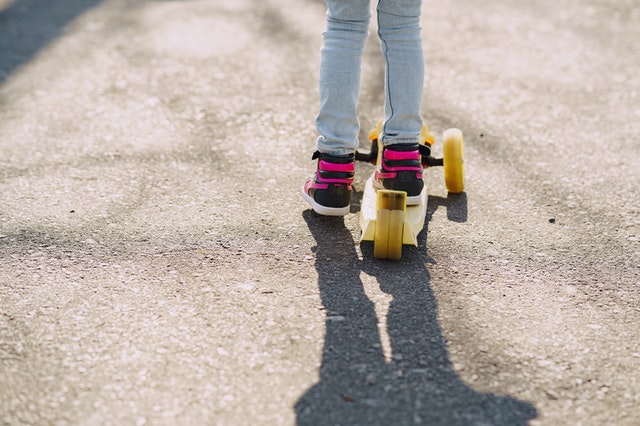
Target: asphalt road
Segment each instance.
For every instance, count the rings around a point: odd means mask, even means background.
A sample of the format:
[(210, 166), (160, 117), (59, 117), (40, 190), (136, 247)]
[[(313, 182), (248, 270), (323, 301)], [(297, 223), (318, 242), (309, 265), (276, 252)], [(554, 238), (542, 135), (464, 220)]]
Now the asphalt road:
[[(174, 1), (80, 0), (0, 0), (0, 425), (410, 425), (640, 425), (640, 47), (640, 6), (633, 0), (541, 0), (534, 2), (434, 0), (425, 3), (423, 24), (427, 69), (423, 116), (438, 139), (448, 126), (465, 132), (466, 192), (456, 197), (445, 192), (441, 169), (428, 169), (430, 199), (428, 221), (417, 248), (405, 248), (401, 262), (375, 261), (370, 244), (358, 245), (357, 192), (352, 213), (342, 219), (322, 218), (309, 211), (298, 191), (313, 168), (318, 65), (325, 6), (321, 0), (196, 0)], [(363, 136), (382, 114), (382, 68), (374, 29), (365, 55), (361, 108)], [(373, 168), (360, 163), (355, 187), (360, 190)]]

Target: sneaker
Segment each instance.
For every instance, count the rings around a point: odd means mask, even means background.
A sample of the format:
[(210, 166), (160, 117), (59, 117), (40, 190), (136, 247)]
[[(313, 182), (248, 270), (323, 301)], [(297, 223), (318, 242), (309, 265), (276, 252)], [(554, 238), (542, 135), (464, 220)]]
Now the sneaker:
[(312, 159), (318, 159), (317, 169), (316, 173), (305, 181), (303, 189), (303, 195), (305, 199), (311, 206), (316, 213), (329, 216), (343, 216), (350, 212), (350, 203), (352, 192), (352, 184), (354, 179), (355, 159), (354, 154), (339, 156), (321, 153), (317, 151), (313, 154)]
[(384, 189), (402, 191), (407, 192), (407, 205), (415, 205), (419, 204), (421, 199), (420, 195), (424, 187), (423, 174), (423, 169), (419, 144), (395, 144), (383, 147), (382, 157), (378, 168), (374, 174), (373, 182), (375, 187), (379, 189)]

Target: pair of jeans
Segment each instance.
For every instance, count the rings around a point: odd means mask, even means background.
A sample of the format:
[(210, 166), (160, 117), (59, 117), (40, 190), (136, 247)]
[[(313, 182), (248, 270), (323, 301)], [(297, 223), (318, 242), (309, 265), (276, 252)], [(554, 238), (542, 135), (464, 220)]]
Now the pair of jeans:
[[(351, 154), (358, 146), (359, 122), (357, 114), (361, 80), (361, 61), (371, 17), (370, 0), (325, 0), (327, 7), (327, 28), (323, 35), (324, 43), (322, 48), (319, 79), (320, 107), (316, 122), (318, 133), (317, 147), (320, 152), (337, 155)], [(422, 126), (420, 112), (424, 80), (424, 62), (420, 23), (422, 0), (376, 0), (377, 24), (383, 58), (386, 65), (384, 86), (385, 96), (385, 113), (382, 136), (383, 145), (402, 143), (417, 143)]]

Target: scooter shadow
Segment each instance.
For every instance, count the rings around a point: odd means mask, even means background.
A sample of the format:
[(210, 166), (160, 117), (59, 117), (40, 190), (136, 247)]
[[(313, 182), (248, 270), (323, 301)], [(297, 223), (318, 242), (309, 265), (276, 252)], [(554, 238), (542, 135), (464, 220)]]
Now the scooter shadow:
[(448, 193), (447, 198), (429, 195), (428, 199), (427, 212), (427, 223), (438, 208), (443, 207), (447, 209), (447, 220), (459, 223), (463, 223), (467, 221), (468, 213), (467, 196), (465, 192), (455, 194), (453, 193)]
[[(362, 245), (362, 261), (358, 256), (352, 235), (342, 218), (322, 217), (309, 210), (302, 214), (316, 242), (316, 267), (321, 298), (326, 311), (326, 330), (319, 381), (300, 398), (295, 407), (298, 425), (403, 425), (407, 424), (454, 425), (488, 424), (495, 425), (523, 425), (536, 416), (536, 410), (531, 404), (508, 397), (478, 392), (464, 383), (453, 370), (437, 315), (437, 302), (430, 288), (430, 277), (425, 265), (426, 232), (421, 232), (420, 247), (405, 249), (401, 260), (396, 262), (373, 259), (371, 244)], [(376, 278), (382, 291), (392, 296), (386, 322), (391, 348), (391, 362), (385, 358), (373, 302), (366, 295), (361, 277), (362, 272)], [(461, 209), (454, 209), (456, 220), (464, 220), (465, 214)], [(446, 203), (449, 212), (452, 203)]]

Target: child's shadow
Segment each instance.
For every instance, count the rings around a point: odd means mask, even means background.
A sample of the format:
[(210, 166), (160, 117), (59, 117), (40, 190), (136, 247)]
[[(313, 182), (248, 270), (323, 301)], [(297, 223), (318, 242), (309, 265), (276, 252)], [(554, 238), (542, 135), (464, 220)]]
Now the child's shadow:
[[(317, 243), (316, 264), (321, 299), (326, 310), (326, 332), (319, 381), (296, 403), (297, 425), (391, 425), (418, 424), (441, 425), (522, 425), (537, 415), (533, 405), (508, 397), (479, 393), (462, 382), (453, 370), (447, 353), (446, 344), (437, 320), (437, 303), (430, 289), (430, 277), (424, 259), (425, 231), (421, 235), (421, 249), (405, 248), (402, 259), (398, 262), (375, 260), (370, 245), (362, 246), (364, 260), (359, 260), (351, 233), (345, 226), (343, 219), (322, 217), (306, 210), (303, 215)], [(365, 293), (360, 276), (361, 272), (376, 277), (382, 291), (393, 296), (387, 317), (387, 327), (391, 348), (391, 363), (385, 360), (374, 306)]]

